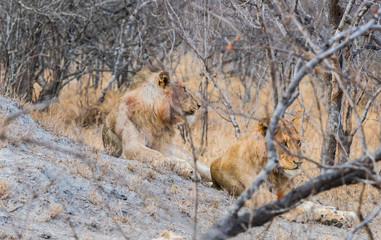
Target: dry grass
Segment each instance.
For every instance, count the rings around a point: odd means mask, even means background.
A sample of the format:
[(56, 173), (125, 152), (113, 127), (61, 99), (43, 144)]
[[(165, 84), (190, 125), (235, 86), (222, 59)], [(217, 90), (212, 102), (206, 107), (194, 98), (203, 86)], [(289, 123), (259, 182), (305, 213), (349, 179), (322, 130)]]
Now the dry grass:
[(9, 240), (13, 240), (18, 238), (16, 237), (11, 234), (8, 234), (10, 235), (3, 233), (5, 232), (0, 231), (0, 239)]
[(46, 221), (48, 221), (55, 218), (56, 217), (63, 211), (63, 206), (60, 204), (54, 203), (53, 202), (50, 206), (48, 214), (48, 217)]
[(103, 121), (117, 100), (122, 96), (122, 92), (110, 90), (106, 95), (105, 100), (102, 104), (96, 104), (97, 98), (100, 95), (101, 89), (85, 88), (88, 86), (83, 86), (78, 82), (74, 81), (63, 89), (59, 97), (58, 103), (53, 104), (46, 111), (37, 111), (32, 113), (32, 117), (35, 119), (47, 129), (59, 135), (63, 135), (99, 149), (103, 149), (103, 144), (101, 138), (101, 127)]
[(88, 200), (93, 204), (97, 206), (99, 206), (102, 202), (103, 201), (102, 197), (97, 194), (96, 191), (92, 190), (89, 195)]
[(6, 199), (9, 195), (10, 193), (7, 182), (3, 180), (0, 180), (0, 200)]
[[(85, 87), (77, 82), (73, 82), (63, 90), (58, 102), (45, 111), (33, 113), (33, 117), (47, 129), (52, 131), (59, 135), (63, 135), (94, 147), (103, 151), (101, 136), (102, 123), (113, 105), (123, 93), (111, 90), (106, 96), (106, 101), (100, 105), (94, 104), (101, 90), (88, 89), (85, 95)], [(286, 116), (291, 115), (304, 111), (304, 121), (300, 124), (304, 134), (303, 150), (307, 156), (319, 162), (320, 158), (320, 150), (322, 143), (322, 132), (325, 122), (325, 110), (323, 105), (323, 113), (319, 112), (316, 104), (313, 90), (307, 79), (301, 85), (301, 97), (288, 110)], [(235, 140), (234, 129), (230, 123), (221, 118), (219, 114), (223, 113), (218, 95), (211, 85), (210, 89), (212, 100), (218, 102), (210, 108), (208, 135), (208, 147), (202, 156), (198, 159), (209, 165), (217, 158), (222, 155)], [(223, 86), (228, 88), (227, 94), (232, 104), (237, 111), (237, 119), (243, 131), (248, 119), (239, 114), (249, 114), (253, 106), (257, 109), (253, 115), (253, 119), (258, 119), (268, 115), (271, 111), (272, 102), (270, 86), (264, 84), (258, 95), (258, 101), (244, 106), (239, 97), (243, 95), (243, 87), (237, 79), (231, 78), (229, 83)], [(345, 186), (321, 194), (316, 198), (324, 204), (334, 206), (341, 210), (357, 211), (358, 203), (361, 186), (359, 185)], [(197, 65), (192, 59), (186, 57), (177, 69), (176, 76), (184, 80), (190, 89), (196, 92), (200, 76), (193, 74), (199, 72)], [(371, 112), (364, 126), (368, 146), (369, 150), (376, 148), (380, 141), (380, 126), (376, 113)], [(369, 215), (381, 200), (378, 191), (371, 187), (367, 187), (365, 192), (363, 208), (365, 217)], [(305, 173), (304, 180), (318, 175), (320, 171), (313, 163), (305, 162), (303, 168)], [(200, 144), (201, 128), (198, 115), (195, 122), (191, 126), (194, 140), (196, 147)], [(355, 137), (351, 153), (351, 159), (361, 154), (358, 138)], [(75, 166), (77, 173), (88, 178), (92, 171)], [(179, 199), (177, 207), (185, 213), (189, 207), (188, 203)], [(256, 128), (257, 121), (250, 119), (246, 133), (248, 134)], [(134, 164), (128, 163), (126, 167), (128, 171), (134, 172), (138, 170)], [(143, 175), (154, 180), (155, 176), (151, 169)], [(150, 204), (151, 214), (155, 214), (155, 204)], [(175, 143), (182, 143), (181, 137), (177, 134)], [(62, 209), (57, 206), (52, 212), (58, 214)], [(99, 203), (98, 198), (90, 195), (90, 200)], [(218, 207), (219, 202), (212, 202), (209, 207)], [(380, 217), (374, 221), (374, 225), (381, 223)], [(121, 216), (119, 222), (129, 221)], [(174, 195), (180, 189), (172, 189)], [(222, 80), (217, 75), (217, 80), (224, 84)], [(253, 90), (253, 97), (256, 90)], [(320, 121), (324, 124), (321, 127)], [(106, 81), (109, 76), (105, 76)], [(321, 99), (321, 95), (316, 97)], [(187, 148), (184, 144), (182, 147)]]

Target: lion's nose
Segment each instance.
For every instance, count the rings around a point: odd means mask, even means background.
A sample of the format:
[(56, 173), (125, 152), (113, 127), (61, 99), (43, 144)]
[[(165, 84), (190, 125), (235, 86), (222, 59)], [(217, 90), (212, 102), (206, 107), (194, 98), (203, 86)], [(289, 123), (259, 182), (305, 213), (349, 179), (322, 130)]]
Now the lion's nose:
[(301, 166), (303, 162), (293, 161), (295, 165), (296, 163), (297, 167), (300, 167)]

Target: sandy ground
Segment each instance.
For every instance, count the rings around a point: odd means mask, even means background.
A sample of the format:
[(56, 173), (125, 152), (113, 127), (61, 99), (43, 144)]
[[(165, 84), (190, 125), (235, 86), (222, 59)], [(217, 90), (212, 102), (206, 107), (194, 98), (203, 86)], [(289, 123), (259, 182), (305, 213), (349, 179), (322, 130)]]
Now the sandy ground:
[[(0, 239), (151, 239), (159, 236), (162, 230), (169, 230), (190, 240), (194, 232), (195, 183), (174, 174), (159, 174), (147, 166), (136, 161), (114, 158), (96, 149), (63, 137), (57, 136), (43, 129), (28, 115), (21, 115), (5, 128), (7, 135), (13, 138), (0, 141)], [(279, 216), (271, 223), (235, 237), (234, 239), (342, 239), (348, 230), (312, 223), (306, 224), (292, 223)], [(215, 189), (204, 183), (198, 183), (197, 239), (202, 239), (202, 234), (215, 222), (223, 216), (234, 199), (222, 191)], [(8, 115), (19, 111), (19, 105), (0, 96), (0, 122)], [(361, 232), (353, 239), (367, 239), (365, 233)], [(30, 139), (26, 141), (21, 138)]]

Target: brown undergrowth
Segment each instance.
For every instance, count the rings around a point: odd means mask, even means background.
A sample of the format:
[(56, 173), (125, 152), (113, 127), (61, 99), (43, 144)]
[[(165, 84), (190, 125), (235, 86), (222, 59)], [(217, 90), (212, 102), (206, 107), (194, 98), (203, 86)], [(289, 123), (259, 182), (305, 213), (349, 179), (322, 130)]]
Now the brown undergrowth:
[[(94, 147), (103, 151), (101, 132), (103, 121), (118, 98), (122, 96), (123, 92), (111, 90), (106, 95), (105, 102), (99, 105), (95, 102), (100, 93), (101, 89), (87, 89), (79, 83), (72, 81), (60, 94), (59, 101), (51, 106), (46, 110), (32, 113), (32, 117), (49, 130), (59, 135), (63, 135)], [(323, 104), (319, 109), (315, 99), (322, 99), (322, 96), (315, 96), (314, 90), (308, 79), (304, 79), (300, 87), (302, 96), (287, 110), (286, 116), (301, 114), (301, 128), (303, 135), (302, 146), (304, 154), (319, 163), (320, 158), (320, 151), (322, 143), (322, 131), (325, 126), (326, 111)], [(224, 88), (236, 112), (241, 129), (244, 134), (249, 134), (256, 126), (257, 120), (271, 113), (272, 103), (271, 89), (270, 84), (265, 83), (259, 88), (253, 88), (251, 96), (259, 96), (249, 103), (243, 104), (241, 96), (244, 90), (242, 85), (237, 78), (233, 77), (228, 81), (222, 81), (225, 76), (217, 76), (216, 78)], [(224, 119), (227, 115), (217, 93), (211, 83), (209, 89), (212, 103), (209, 107), (208, 145), (203, 155), (197, 157), (208, 166), (217, 158), (236, 140), (232, 124)], [(359, 201), (362, 184), (350, 186), (344, 186), (318, 195), (316, 199), (325, 205), (332, 205), (341, 210), (357, 211), (359, 205)], [(193, 74), (199, 72), (196, 62), (186, 56), (179, 66), (176, 71), (176, 76), (184, 81), (190, 90), (200, 99), (198, 91), (201, 76)], [(375, 149), (379, 143), (380, 125), (376, 113), (370, 112), (364, 126), (365, 133), (369, 150)], [(381, 200), (380, 195), (373, 187), (367, 185), (363, 199), (362, 209), (365, 217), (371, 214)], [(316, 176), (320, 173), (320, 169), (313, 163), (308, 161), (303, 164), (304, 177), (298, 181), (304, 181)], [(201, 142), (201, 128), (200, 113), (198, 113), (195, 122), (191, 124), (193, 138), (196, 148)], [(352, 147), (351, 158), (358, 157), (361, 152), (360, 145), (356, 136)], [(380, 216), (370, 224), (375, 226), (381, 223)], [(183, 142), (178, 133), (175, 140), (178, 144)], [(107, 82), (109, 76), (104, 76), (104, 82)], [(252, 120), (247, 118), (252, 113)], [(187, 148), (186, 143), (181, 146)], [(253, 107), (257, 110), (252, 112)]]
[(41, 111), (36, 111), (31, 114), (33, 118), (47, 129), (58, 135), (63, 135), (78, 141), (85, 143), (98, 149), (103, 149), (103, 146), (101, 136), (101, 132), (103, 121), (111, 109), (113, 105), (123, 93), (111, 89), (106, 95), (105, 100), (102, 104), (97, 104), (97, 99), (102, 89), (86, 89), (86, 87), (77, 82), (73, 82), (62, 90), (57, 103), (52, 104), (48, 109)]

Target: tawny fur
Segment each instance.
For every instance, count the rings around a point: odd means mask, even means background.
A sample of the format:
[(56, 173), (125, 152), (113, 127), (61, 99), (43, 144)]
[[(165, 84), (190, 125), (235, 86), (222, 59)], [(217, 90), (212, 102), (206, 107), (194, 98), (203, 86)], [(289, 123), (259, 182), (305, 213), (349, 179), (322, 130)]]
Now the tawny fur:
[[(267, 128), (266, 119), (258, 124), (258, 130), (250, 135), (243, 137), (236, 143), (220, 158), (213, 162), (211, 166), (211, 175), (214, 184), (228, 191), (230, 194), (238, 196), (247, 188), (248, 188), (261, 170), (267, 164), (267, 158), (265, 142), (265, 136)], [(300, 169), (301, 161), (287, 153), (287, 151), (294, 154), (300, 154), (300, 137), (296, 126), (296, 120), (292, 121), (280, 119), (275, 135), (275, 139), (277, 143), (276, 149), (280, 162), (280, 166), (276, 167), (270, 174), (266, 186), (261, 188), (251, 202), (252, 205), (263, 204), (277, 199), (277, 195), (271, 192), (277, 193), (278, 197), (291, 188), (292, 177), (300, 174)], [(338, 226), (350, 226), (355, 222), (356, 214), (352, 212), (337, 211), (331, 207), (327, 207), (311, 202), (307, 201), (285, 215), (287, 219), (301, 222), (310, 221), (317, 221)]]
[[(145, 73), (139, 77), (138, 84), (124, 95), (110, 113), (107, 118), (102, 132), (102, 136), (105, 149), (112, 155), (118, 157), (123, 154), (126, 159), (134, 159), (151, 164), (155, 169), (160, 171), (167, 170), (172, 170), (185, 177), (193, 177), (193, 161), (191, 156), (187, 152), (172, 144), (172, 139), (175, 133), (175, 125), (183, 122), (185, 117), (194, 114), (199, 107), (198, 103), (195, 99), (186, 89), (184, 84), (179, 81), (173, 81), (165, 71)], [(207, 180), (211, 180), (210, 173), (210, 169), (204, 164), (197, 162), (197, 170), (200, 175)]]

